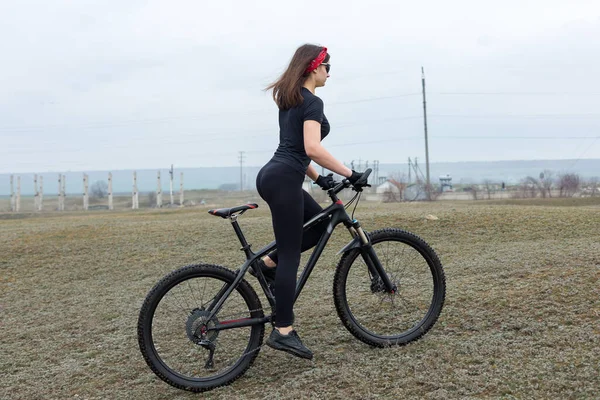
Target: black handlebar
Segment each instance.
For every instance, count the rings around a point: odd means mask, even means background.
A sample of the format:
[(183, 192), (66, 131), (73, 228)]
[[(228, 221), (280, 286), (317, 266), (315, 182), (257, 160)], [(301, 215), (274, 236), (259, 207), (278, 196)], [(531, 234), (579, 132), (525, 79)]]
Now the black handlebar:
[(352, 185), (348, 179), (344, 179), (331, 189), (332, 194), (336, 194), (342, 191), (344, 189), (353, 186), (356, 191), (362, 191), (362, 188), (368, 185), (368, 178), (372, 171), (369, 167), (363, 174), (359, 180)]

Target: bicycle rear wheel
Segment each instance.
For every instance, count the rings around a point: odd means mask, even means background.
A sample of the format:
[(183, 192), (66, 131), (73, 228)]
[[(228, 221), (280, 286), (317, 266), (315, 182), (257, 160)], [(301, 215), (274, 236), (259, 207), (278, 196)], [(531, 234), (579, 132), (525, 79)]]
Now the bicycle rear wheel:
[(369, 233), (373, 247), (383, 267), (391, 281), (397, 288), (396, 293), (387, 293), (380, 279), (371, 276), (359, 249), (354, 249), (345, 253), (339, 263), (334, 277), (334, 300), (339, 317), (346, 328), (358, 339), (372, 346), (381, 347), (396, 345), (403, 345), (420, 338), (435, 324), (441, 312), (445, 297), (445, 278), (443, 268), (433, 249), (417, 236), (399, 229), (383, 229)]
[(233, 322), (245, 318), (263, 318), (263, 311), (258, 297), (247, 281), (243, 280), (227, 299), (215, 317), (208, 321), (209, 313), (208, 309), (215, 300), (218, 293), (227, 285), (231, 285), (235, 278), (235, 272), (219, 266), (202, 264), (183, 267), (164, 277), (150, 292), (143, 303), (138, 320), (138, 343), (143, 356), (149, 366), (157, 376), (174, 387), (195, 392), (200, 392), (231, 383), (246, 371), (257, 356), (263, 341), (264, 324), (217, 331), (206, 330), (217, 323)]

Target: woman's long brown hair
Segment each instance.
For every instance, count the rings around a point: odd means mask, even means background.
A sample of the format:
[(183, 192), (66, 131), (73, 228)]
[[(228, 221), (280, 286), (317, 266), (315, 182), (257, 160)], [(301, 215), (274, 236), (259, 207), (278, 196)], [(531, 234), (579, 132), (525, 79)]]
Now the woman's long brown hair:
[[(279, 79), (267, 87), (266, 91), (273, 89), (273, 98), (280, 110), (286, 110), (299, 105), (303, 103), (303, 98), (301, 92), (304, 83), (308, 76), (305, 72), (311, 61), (315, 59), (323, 49), (323, 47), (310, 44), (305, 44), (297, 49), (291, 60), (289, 65), (285, 72), (279, 78)], [(323, 62), (327, 63), (331, 55), (327, 54)]]

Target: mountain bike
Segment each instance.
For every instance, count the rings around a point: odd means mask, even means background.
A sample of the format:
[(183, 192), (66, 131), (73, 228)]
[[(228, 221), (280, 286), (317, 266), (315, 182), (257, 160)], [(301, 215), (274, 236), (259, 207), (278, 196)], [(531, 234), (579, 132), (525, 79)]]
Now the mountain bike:
[[(247, 260), (236, 270), (213, 264), (188, 265), (169, 273), (152, 288), (142, 305), (137, 326), (139, 348), (147, 364), (156, 375), (174, 387), (195, 392), (201, 392), (232, 383), (250, 367), (262, 347), (265, 324), (275, 322), (275, 299), (273, 291), (256, 262), (277, 247), (275, 241), (253, 253), (238, 223), (239, 216), (251, 209), (257, 208), (257, 204), (247, 204), (236, 207), (210, 210), (210, 214), (230, 220)], [(351, 241), (337, 253), (342, 255), (334, 274), (333, 287), (334, 303), (340, 320), (349, 332), (364, 343), (376, 347), (404, 345), (420, 338), (432, 328), (441, 313), (445, 297), (445, 275), (438, 256), (427, 243), (412, 233), (396, 228), (388, 228), (367, 232), (353, 216), (370, 173), (370, 168), (354, 186), (346, 178), (327, 191), (331, 204), (303, 225), (306, 230), (326, 220), (327, 227), (313, 251), (297, 282), (295, 300), (299, 296), (337, 225), (344, 224), (352, 237)], [(270, 307), (265, 311), (256, 292), (244, 276), (252, 267)], [(345, 206), (336, 194), (350, 187), (357, 192)], [(355, 207), (350, 217), (346, 210), (353, 202)]]

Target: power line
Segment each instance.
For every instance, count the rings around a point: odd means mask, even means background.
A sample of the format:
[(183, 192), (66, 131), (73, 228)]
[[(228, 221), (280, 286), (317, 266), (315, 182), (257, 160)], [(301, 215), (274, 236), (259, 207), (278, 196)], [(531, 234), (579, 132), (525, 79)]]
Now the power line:
[[(174, 121), (191, 120), (205, 121), (210, 117), (225, 115), (230, 115), (232, 111), (224, 111), (222, 112), (212, 113), (200, 115), (178, 116), (171, 116), (155, 118), (137, 119), (107, 122), (103, 122), (74, 124), (50, 124), (22, 126), (0, 126), (0, 132), (5, 132), (24, 133), (38, 131), (53, 128), (74, 128), (82, 130), (110, 128), (127, 126), (132, 125), (138, 125), (162, 123), (169, 123)], [(389, 96), (383, 96), (337, 102), (335, 101), (326, 103), (328, 106), (333, 105), (341, 105), (375, 101), (412, 96), (419, 93), (406, 93)], [(260, 108), (262, 109), (247, 110), (243, 112), (237, 113), (237, 116), (261, 113), (261, 112), (270, 113), (272, 109)]]
[[(546, 118), (550, 119), (557, 118), (593, 118), (600, 117), (600, 113), (574, 113), (570, 114), (474, 114), (428, 114), (428, 117), (437, 118), (468, 118), (472, 119), (503, 118)], [(421, 118), (421, 116), (406, 116), (403, 117), (365, 121), (360, 121), (343, 124), (335, 124), (336, 128), (356, 125)], [(120, 127), (127, 125), (118, 123), (111, 124), (107, 124), (82, 126), (72, 125), (51, 125), (47, 126), (57, 128), (62, 126), (86, 130), (87, 129), (100, 129)], [(7, 133), (24, 133), (42, 131), (47, 127), (45, 126), (33, 126), (25, 128), (0, 128), (0, 132)], [(244, 131), (244, 136), (249, 132), (272, 132), (274, 129), (260, 129)], [(151, 120), (145, 121), (141, 120), (137, 122), (130, 121), (131, 124), (137, 123), (148, 124), (164, 120)], [(223, 139), (223, 133), (210, 132), (202, 135), (209, 136), (219, 135), (219, 139)], [(130, 139), (148, 139), (147, 135), (140, 135), (138, 136), (129, 136)], [(177, 136), (193, 136), (198, 137), (198, 132), (180, 134)], [(354, 102), (371, 101), (378, 99), (373, 97), (372, 99), (358, 100)], [(236, 138), (240, 135), (236, 135), (231, 138)], [(353, 102), (346, 102), (345, 104), (349, 104)]]
[[(178, 134), (174, 140), (167, 140), (163, 137), (157, 138), (167, 144), (186, 144), (202, 142), (202, 143), (232, 139), (231, 140), (242, 138), (257, 138), (271, 136), (277, 128), (273, 127), (250, 130), (241, 131), (219, 132), (215, 131), (203, 133), (194, 132)], [(600, 113), (581, 113), (577, 114), (486, 114), (477, 115), (475, 114), (428, 114), (428, 117), (435, 118), (466, 118), (470, 119), (505, 118), (562, 118), (579, 117), (600, 117)], [(422, 118), (422, 116), (404, 116), (392, 118), (356, 121), (347, 123), (335, 124), (335, 129), (365, 125), (375, 125), (384, 123)], [(146, 135), (127, 136), (128, 140), (149, 140), (154, 139)], [(49, 145), (57, 143), (57, 140), (45, 141), (37, 141), (38, 144)], [(95, 147), (100, 143), (111, 140), (101, 136), (95, 143)], [(192, 137), (198, 140), (177, 140), (183, 137)], [(266, 133), (249, 136), (248, 133)], [(126, 148), (130, 146), (117, 146), (113, 148)]]
[(404, 93), (406, 94), (401, 94), (388, 96), (372, 97), (372, 98), (353, 100), (349, 101), (337, 102), (328, 102), (327, 105), (334, 105), (351, 104), (363, 102), (367, 102), (381, 100), (397, 98), (413, 96), (418, 95), (420, 95), (420, 93)]
[(600, 140), (600, 136), (598, 136), (592, 142), (580, 155), (573, 163), (571, 166), (571, 168), (576, 165), (579, 160), (583, 157), (596, 142), (599, 138)]
[[(266, 129), (249, 130), (241, 132), (237, 131), (228, 136), (226, 132), (215, 132), (179, 134), (173, 138), (156, 137), (152, 138), (146, 135), (126, 136), (130, 140), (143, 140), (147, 142), (152, 139), (160, 139), (162, 143), (166, 145), (198, 143), (199, 140), (202, 143), (227, 140), (233, 140), (242, 138), (258, 138), (272, 136), (278, 128)], [(365, 120), (335, 125), (335, 129), (365, 125), (372, 125), (390, 122), (414, 119), (421, 118), (421, 116), (405, 116), (383, 119)], [(111, 143), (111, 147), (119, 148), (119, 146), (112, 146), (112, 139), (104, 137), (100, 137), (94, 144), (96, 147), (100, 144)], [(55, 140), (47, 141), (40, 140), (35, 143), (42, 145), (49, 145), (59, 143)], [(178, 140), (183, 137), (192, 137), (197, 140)], [(248, 133), (264, 133), (266, 134), (261, 134), (249, 136)]]
[(588, 96), (596, 96), (600, 95), (600, 93), (594, 92), (433, 92), (429, 94), (440, 95), (469, 95), (480, 96), (484, 95), (515, 96), (521, 95), (528, 96), (548, 96), (565, 95)]
[[(511, 135), (484, 136), (458, 135), (429, 135), (434, 139), (482, 140), (586, 140), (599, 138), (600, 136), (551, 136)], [(422, 140), (421, 136), (398, 137), (347, 143), (335, 144), (328, 144), (327, 147), (340, 147), (364, 144), (369, 144), (391, 142), (395, 142), (407, 140)], [(96, 145), (96, 149), (125, 150), (129, 149), (134, 145), (116, 145), (111, 143), (107, 143), (100, 146)], [(37, 151), (29, 149), (26, 151), (11, 151), (10, 155), (20, 154), (29, 155), (33, 154), (46, 153), (48, 149), (44, 148)], [(198, 144), (198, 142), (190, 141), (171, 142), (161, 139), (161, 145), (171, 145), (175, 144), (186, 145)], [(78, 146), (75, 149), (61, 150), (60, 154), (80, 153), (84, 146)], [(226, 155), (235, 154), (236, 152), (217, 153), (211, 152), (209, 153), (196, 153), (199, 155)], [(258, 153), (274, 151), (272, 148), (268, 150), (250, 150), (244, 152), (246, 153)], [(222, 140), (227, 138), (219, 137), (212, 140)], [(248, 137), (246, 138), (263, 137), (268, 135), (259, 135), (261, 136)], [(202, 143), (208, 142), (203, 140)]]
[[(204, 121), (212, 117), (230, 114), (230, 111), (225, 111), (198, 115), (176, 116), (167, 116), (155, 118), (131, 119), (116, 121), (89, 123), (77, 123), (71, 124), (67, 123), (57, 124), (30, 125), (20, 126), (0, 126), (0, 132), (7, 133), (23, 133), (41, 131), (52, 128), (70, 128), (83, 130), (94, 129), (102, 129), (120, 127), (135, 125), (160, 124), (186, 120), (191, 120)], [(600, 93), (572, 92), (431, 92), (430, 95), (453, 95), (466, 96), (470, 95), (477, 96), (491, 95), (504, 96), (516, 96), (520, 95), (535, 96), (573, 95), (586, 96), (598, 96)], [(415, 96), (422, 94), (414, 91), (414, 93), (405, 93), (388, 96), (382, 96), (358, 99), (346, 101), (335, 101), (326, 103), (329, 106), (353, 104)], [(272, 111), (271, 109), (261, 108), (259, 109), (247, 110), (239, 113), (236, 115), (246, 115)], [(562, 114), (565, 116), (596, 116), (600, 114)], [(539, 117), (554, 117), (551, 115), (539, 115)], [(440, 115), (430, 115), (433, 116), (442, 116)]]
[(433, 114), (428, 116), (434, 117), (469, 118), (570, 118), (574, 117), (578, 118), (585, 117), (600, 117), (600, 113), (576, 113), (574, 114)]
[(453, 139), (472, 139), (476, 140), (481, 139), (498, 139), (502, 140), (509, 139), (536, 139), (545, 140), (549, 139), (568, 140), (573, 140), (596, 139), (600, 137), (588, 136), (571, 136), (567, 137), (563, 136), (434, 136), (434, 138), (439, 139), (446, 139), (444, 138)]

